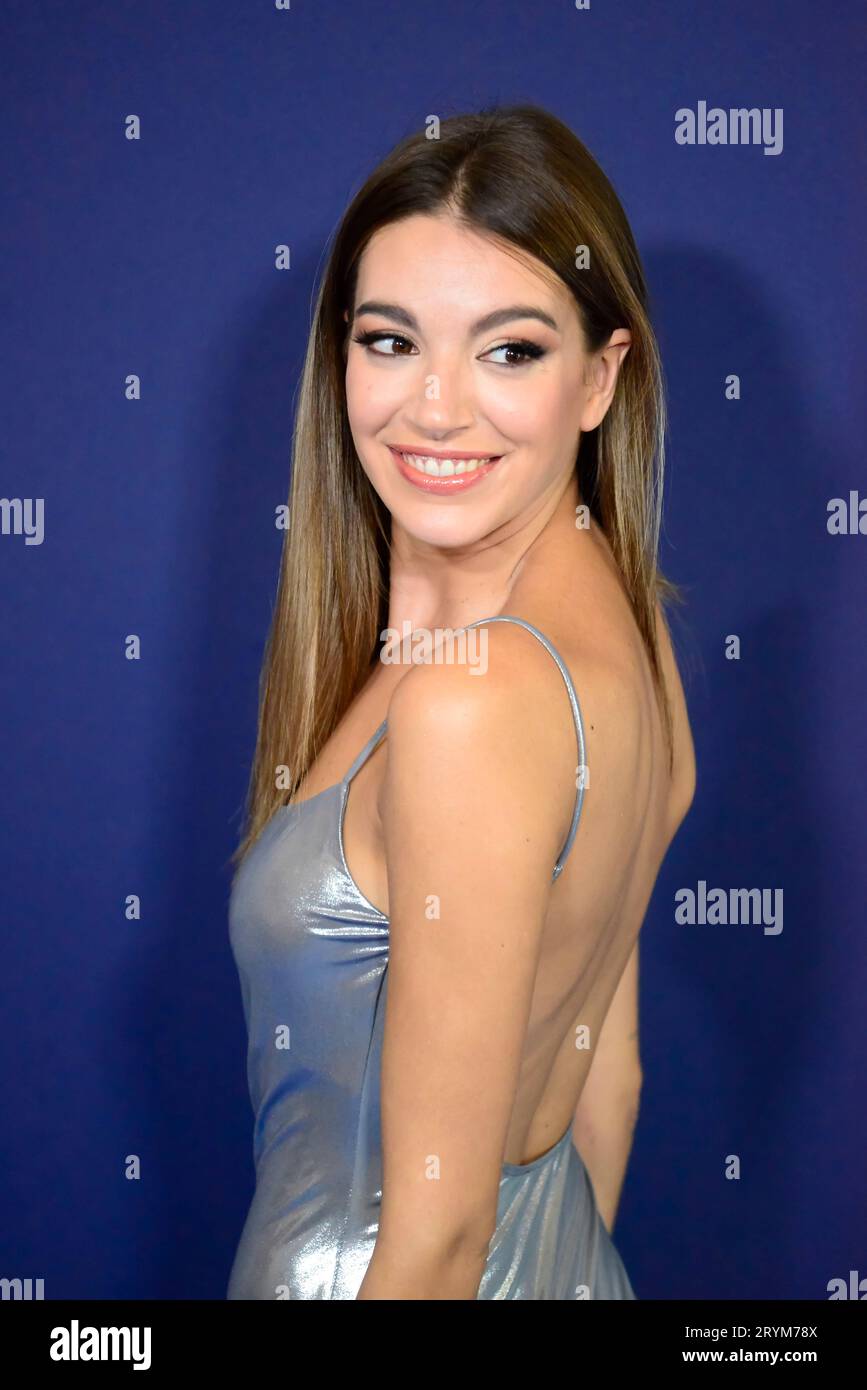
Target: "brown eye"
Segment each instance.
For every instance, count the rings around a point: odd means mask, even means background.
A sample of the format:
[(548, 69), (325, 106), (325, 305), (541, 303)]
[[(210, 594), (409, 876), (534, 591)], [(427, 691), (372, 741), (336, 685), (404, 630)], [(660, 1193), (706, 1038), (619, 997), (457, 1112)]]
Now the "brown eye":
[(353, 340), (361, 345), (366, 347), (377, 355), (386, 357), (393, 356), (411, 355), (407, 352), (393, 352), (379, 351), (375, 345), (381, 342), (390, 342), (402, 344), (411, 351), (413, 345), (405, 338), (397, 334), (371, 330), (355, 336)]
[[(539, 345), (527, 340), (519, 340), (507, 343), (491, 350), (491, 353), (504, 353), (511, 354), (513, 360), (506, 360), (494, 364), (510, 367), (520, 367), (533, 360), (539, 360), (544, 356), (546, 350)], [(515, 356), (520, 359), (515, 361)]]

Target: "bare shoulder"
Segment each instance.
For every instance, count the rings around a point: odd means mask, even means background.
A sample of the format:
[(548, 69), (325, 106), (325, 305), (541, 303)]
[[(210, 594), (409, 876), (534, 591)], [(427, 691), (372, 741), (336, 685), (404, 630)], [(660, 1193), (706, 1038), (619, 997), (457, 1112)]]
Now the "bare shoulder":
[[(474, 629), (466, 635), (472, 642), (464, 648), (456, 646), (439, 661), (427, 661), (411, 667), (392, 692), (387, 715), (390, 743), (396, 735), (405, 751), (417, 749), (423, 738), (434, 738), (439, 745), (457, 740), (465, 754), (472, 743), (514, 754), (516, 741), (545, 759), (574, 751), (574, 733), (567, 739), (572, 723), (564, 681), (551, 655), (534, 636), (516, 624), (495, 623)], [(564, 717), (551, 719), (558, 709)]]
[[(574, 762), (575, 732), (566, 683), (555, 657), (537, 637), (517, 623), (492, 623), (473, 630), (477, 643), (474, 651), (463, 653), (460, 660), (423, 663), (412, 667), (394, 689), (388, 709), (389, 733), (404, 722), (423, 721), (435, 730), (436, 722), (444, 719), (459, 727), (477, 720), (490, 724), (497, 737), (538, 734), (534, 744), (537, 753), (568, 751), (568, 759)], [(600, 713), (604, 706), (622, 734), (627, 732), (631, 703), (627, 669), (586, 643), (548, 639), (567, 669), (580, 704)]]
[[(475, 630), (482, 640), (476, 653), (481, 659), (475, 668), (466, 663), (421, 664), (410, 669), (393, 691), (387, 715), (389, 732), (388, 773), (383, 789), (409, 791), (411, 777), (424, 776), (426, 790), (448, 779), (462, 789), (463, 803), (481, 815), (500, 814), (478, 798), (483, 787), (488, 798), (506, 804), (519, 795), (526, 806), (534, 805), (542, 833), (556, 857), (573, 816), (579, 761), (575, 722), (564, 679), (553, 656), (537, 638), (518, 624), (495, 623)], [(604, 770), (605, 795), (615, 801), (630, 792), (643, 744), (634, 676), (629, 669), (587, 642), (551, 640), (570, 674), (579, 705), (585, 737), (585, 757)]]

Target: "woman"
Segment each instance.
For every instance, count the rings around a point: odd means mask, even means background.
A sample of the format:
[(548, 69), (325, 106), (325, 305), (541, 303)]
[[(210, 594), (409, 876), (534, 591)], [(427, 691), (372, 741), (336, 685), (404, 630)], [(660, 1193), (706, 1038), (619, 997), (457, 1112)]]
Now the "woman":
[(611, 1237), (642, 1078), (637, 1037), (637, 936), (661, 860), (694, 795), (694, 759), (684, 699), (660, 601), (677, 593), (657, 568), (664, 401), (639, 256), (616, 194), (586, 149), (560, 121), (536, 107), (514, 107), (444, 120), (437, 138), (409, 137), (374, 172), (344, 215), (320, 288), (298, 405), (288, 532), (267, 655), (248, 816), (229, 912), (250, 1040), (248, 1076), (255, 1115), (256, 1190), (231, 1273), (229, 1299), (629, 1299), (635, 1296)]

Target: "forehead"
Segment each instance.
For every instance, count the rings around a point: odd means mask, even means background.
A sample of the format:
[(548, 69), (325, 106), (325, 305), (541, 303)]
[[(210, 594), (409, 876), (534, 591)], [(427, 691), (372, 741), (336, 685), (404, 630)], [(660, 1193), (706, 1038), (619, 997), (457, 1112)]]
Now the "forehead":
[(355, 301), (386, 298), (408, 308), (421, 309), (424, 305), (464, 309), (467, 317), (507, 301), (537, 304), (561, 320), (570, 308), (574, 315), (574, 301), (568, 287), (541, 262), (522, 249), (502, 242), (482, 231), (467, 227), (448, 215), (415, 214), (378, 230), (366, 247), (359, 264)]

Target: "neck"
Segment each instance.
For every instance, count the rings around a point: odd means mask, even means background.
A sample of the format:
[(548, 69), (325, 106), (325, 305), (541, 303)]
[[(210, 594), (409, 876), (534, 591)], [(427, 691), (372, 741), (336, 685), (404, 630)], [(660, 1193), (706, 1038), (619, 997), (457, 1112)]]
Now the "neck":
[(580, 533), (575, 530), (575, 510), (581, 501), (577, 475), (569, 474), (557, 495), (543, 500), (534, 513), (467, 548), (445, 549), (422, 544), (395, 527), (391, 547), (388, 627), (402, 633), (407, 622), (413, 630), (454, 629), (508, 610), (509, 598), (516, 580), (526, 565), (539, 559), (546, 547), (569, 531), (572, 537)]

